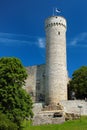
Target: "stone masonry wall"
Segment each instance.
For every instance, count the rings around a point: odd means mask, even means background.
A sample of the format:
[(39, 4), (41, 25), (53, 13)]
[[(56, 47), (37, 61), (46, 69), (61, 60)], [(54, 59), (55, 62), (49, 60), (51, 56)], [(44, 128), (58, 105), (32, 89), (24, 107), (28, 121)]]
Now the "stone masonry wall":
[(45, 22), (46, 38), (46, 103), (49, 104), (56, 104), (61, 100), (67, 100), (67, 75), (66, 58), (66, 21), (63, 17), (59, 16), (52, 16), (54, 17), (47, 18)]
[(27, 73), (28, 73), (28, 77), (26, 81), (25, 80), (26, 83), (24, 87), (24, 88), (31, 96), (34, 102), (39, 102), (43, 100), (44, 102), (45, 94), (45, 66), (43, 63), (42, 65), (32, 66), (26, 67)]
[(28, 73), (28, 77), (26, 81), (25, 87), (24, 87), (27, 92), (31, 95), (34, 102), (35, 102), (36, 98), (36, 78), (37, 66), (29, 66), (31, 67), (26, 67), (27, 73)]
[(41, 64), (43, 65), (38, 65), (37, 67), (36, 80), (36, 102), (41, 102), (45, 100), (45, 64)]
[[(65, 120), (64, 116), (58, 118), (54, 118), (53, 115), (53, 114), (57, 112), (57, 110), (49, 111), (51, 110), (47, 111), (43, 111), (43, 105), (45, 104), (40, 103), (36, 103), (34, 104), (33, 113), (34, 111), (33, 125), (49, 124), (59, 124), (64, 122)], [(80, 115), (87, 115), (87, 102), (84, 100), (69, 100), (65, 101), (61, 101), (60, 103), (63, 107), (63, 112), (65, 116), (65, 113), (69, 113), (71, 114), (73, 113), (78, 115), (82, 114)], [(80, 112), (80, 108), (77, 106), (82, 106), (81, 110)]]
[[(77, 106), (82, 106), (81, 110), (81, 115), (87, 115), (87, 101), (83, 100), (69, 100), (65, 101), (60, 101), (60, 104), (63, 106), (64, 112), (69, 113), (71, 113), (80, 114), (80, 108)], [(43, 105), (45, 104), (39, 103), (35, 103), (34, 106), (33, 111), (35, 115), (39, 113), (41, 113), (41, 112), (43, 108)]]
[(65, 101), (60, 101), (60, 103), (64, 108), (64, 112), (69, 113), (71, 113), (80, 114), (80, 110), (79, 106), (82, 106), (81, 111), (81, 115), (87, 115), (87, 102), (84, 100), (69, 100)]

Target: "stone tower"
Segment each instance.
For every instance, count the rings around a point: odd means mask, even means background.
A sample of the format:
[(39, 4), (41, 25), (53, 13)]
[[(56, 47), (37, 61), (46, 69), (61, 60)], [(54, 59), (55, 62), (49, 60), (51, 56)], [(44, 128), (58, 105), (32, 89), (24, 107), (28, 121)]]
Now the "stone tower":
[(46, 98), (45, 100), (46, 104), (53, 104), (57, 105), (60, 100), (67, 100), (67, 73), (66, 56), (66, 22), (65, 18), (64, 18), (60, 16), (54, 16), (47, 18), (45, 22), (46, 39), (46, 94)]

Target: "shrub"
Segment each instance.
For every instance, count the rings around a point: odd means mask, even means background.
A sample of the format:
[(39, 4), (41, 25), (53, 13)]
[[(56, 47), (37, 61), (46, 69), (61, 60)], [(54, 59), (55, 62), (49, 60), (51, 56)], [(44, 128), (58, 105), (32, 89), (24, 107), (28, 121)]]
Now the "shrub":
[(4, 113), (3, 115), (0, 111), (0, 130), (18, 130), (18, 126), (14, 123), (9, 120), (6, 116)]

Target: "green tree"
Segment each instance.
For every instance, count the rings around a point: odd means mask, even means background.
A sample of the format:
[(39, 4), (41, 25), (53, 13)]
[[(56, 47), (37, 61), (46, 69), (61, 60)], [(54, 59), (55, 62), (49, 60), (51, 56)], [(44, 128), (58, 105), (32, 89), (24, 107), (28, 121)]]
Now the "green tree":
[(27, 74), (25, 69), (22, 64), (20, 60), (16, 58), (12, 58), (8, 57), (10, 58), (1, 58), (0, 61), (0, 111), (1, 111), (6, 114), (9, 119), (16, 123), (20, 126), (21, 125), (21, 121), (22, 121), (27, 117), (31, 117), (33, 116), (32, 111), (32, 101), (30, 97), (22, 87), (23, 87), (24, 84), (25, 86), (25, 79), (27, 78)]
[(18, 130), (18, 126), (14, 123), (9, 120), (6, 116), (6, 115), (0, 112), (0, 130)]
[(76, 98), (79, 99), (85, 99), (83, 98), (87, 97), (87, 66), (82, 66), (82, 67), (75, 71), (72, 76), (72, 79), (69, 83), (69, 87), (70, 91), (74, 91), (75, 93)]

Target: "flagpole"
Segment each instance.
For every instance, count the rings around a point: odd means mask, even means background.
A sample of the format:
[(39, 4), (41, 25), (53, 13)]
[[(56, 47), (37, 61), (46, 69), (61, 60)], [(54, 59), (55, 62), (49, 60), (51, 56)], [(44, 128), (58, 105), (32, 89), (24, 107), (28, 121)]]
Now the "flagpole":
[(53, 17), (54, 15), (54, 6), (53, 8)]
[(58, 14), (56, 13), (61, 13), (61, 10), (58, 9), (53, 7), (53, 16), (56, 15)]

